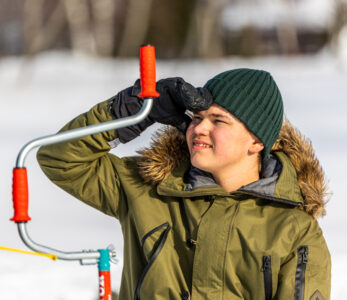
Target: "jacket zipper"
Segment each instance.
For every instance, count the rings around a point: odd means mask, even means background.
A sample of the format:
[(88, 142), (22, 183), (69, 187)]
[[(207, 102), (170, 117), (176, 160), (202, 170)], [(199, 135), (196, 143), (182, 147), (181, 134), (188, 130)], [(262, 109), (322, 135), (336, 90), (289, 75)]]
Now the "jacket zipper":
[(300, 246), (298, 249), (298, 260), (295, 277), (295, 289), (294, 300), (304, 300), (305, 284), (305, 275), (306, 267), (308, 260), (308, 247), (306, 246)]
[(262, 268), (264, 279), (265, 296), (265, 300), (271, 300), (272, 298), (272, 277), (271, 260), (271, 256), (263, 256), (263, 263)]
[(152, 265), (162, 249), (166, 241), (169, 232), (171, 228), (171, 227), (168, 222), (165, 223), (160, 225), (155, 228), (149, 232), (142, 238), (141, 243), (142, 248), (144, 245), (145, 240), (152, 234), (164, 227), (166, 227), (166, 228), (161, 236), (161, 239), (159, 244), (154, 252), (150, 258), (144, 270), (141, 275), (135, 290), (134, 300), (140, 300), (140, 292), (141, 286), (148, 271)]

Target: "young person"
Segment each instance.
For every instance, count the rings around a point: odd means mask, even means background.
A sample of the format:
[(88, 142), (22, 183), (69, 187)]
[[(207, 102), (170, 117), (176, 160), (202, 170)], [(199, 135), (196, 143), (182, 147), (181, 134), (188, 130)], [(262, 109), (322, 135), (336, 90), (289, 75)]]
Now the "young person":
[[(269, 72), (250, 69), (236, 69), (221, 73), (208, 81), (203, 88), (195, 88), (180, 78), (161, 79), (157, 85), (160, 95), (148, 117), (140, 124), (42, 148), (38, 151), (38, 159), (43, 170), (52, 181), (71, 194), (93, 207), (119, 219), (124, 236), (124, 265), (119, 299), (284, 299), (327, 300), (330, 296), (330, 255), (316, 218), (325, 214), (325, 186), (323, 173), (310, 145), (286, 120), (283, 124), (283, 105), (280, 91)], [(99, 104), (70, 122), (61, 130), (67, 130), (128, 116), (138, 112), (142, 101), (136, 97), (139, 91), (139, 81), (134, 86), (124, 90), (111, 99)], [(119, 158), (108, 153), (112, 146), (132, 140), (155, 121), (172, 126), (159, 132), (150, 148), (139, 151), (139, 156)], [(186, 110), (193, 111), (192, 120), (185, 114)]]

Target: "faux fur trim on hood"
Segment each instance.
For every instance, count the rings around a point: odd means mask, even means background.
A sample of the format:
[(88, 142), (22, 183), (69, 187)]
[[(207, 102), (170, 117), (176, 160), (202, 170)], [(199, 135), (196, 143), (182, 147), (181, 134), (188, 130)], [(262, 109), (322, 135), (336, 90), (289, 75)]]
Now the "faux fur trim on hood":
[(189, 159), (189, 152), (185, 138), (185, 136), (178, 130), (174, 127), (168, 126), (160, 129), (153, 135), (150, 147), (137, 151), (140, 156), (137, 161), (139, 172), (145, 183), (155, 184), (159, 183), (168, 177), (171, 172), (178, 166), (181, 161)]
[[(327, 202), (327, 185), (324, 173), (318, 160), (315, 155), (311, 142), (307, 139), (296, 129), (292, 126), (288, 120), (284, 120), (282, 128), (279, 137), (272, 149), (274, 151), (284, 151), (291, 161), (296, 171), (298, 181), (304, 200), (304, 210), (315, 218), (325, 215), (325, 205)], [(137, 152), (140, 155), (137, 162), (140, 175), (146, 183), (157, 184), (166, 179), (169, 175), (179, 164), (183, 160), (189, 160), (189, 153), (184, 135), (173, 127), (168, 127), (158, 130), (153, 137), (149, 148), (145, 148)]]
[(324, 172), (314, 152), (311, 141), (306, 138), (300, 133), (298, 129), (294, 128), (290, 122), (285, 118), (279, 137), (272, 148), (273, 151), (283, 151), (290, 159), (296, 171), (298, 181), (304, 200), (304, 210), (315, 218), (323, 216), (326, 214), (325, 206), (328, 201), (328, 187)]

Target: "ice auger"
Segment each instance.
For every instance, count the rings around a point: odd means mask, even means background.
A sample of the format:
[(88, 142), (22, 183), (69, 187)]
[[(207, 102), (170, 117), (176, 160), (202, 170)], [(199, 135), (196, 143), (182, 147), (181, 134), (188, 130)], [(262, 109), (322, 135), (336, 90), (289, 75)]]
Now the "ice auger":
[(25, 160), (29, 152), (33, 149), (40, 146), (59, 143), (78, 138), (107, 131), (130, 126), (140, 122), (149, 114), (153, 103), (153, 99), (159, 96), (156, 89), (155, 48), (150, 45), (140, 46), (140, 65), (141, 93), (137, 96), (145, 100), (141, 109), (136, 115), (116, 120), (88, 126), (38, 138), (31, 141), (24, 145), (17, 156), (16, 165), (13, 171), (13, 198), (14, 216), (11, 220), (17, 223), (19, 235), (26, 246), (36, 252), (49, 254), (59, 259), (73, 261), (78, 260), (82, 265), (89, 264), (98, 264), (99, 276), (99, 291), (100, 299), (111, 300), (110, 261), (114, 263), (116, 254), (113, 248), (72, 252), (66, 252), (54, 249), (34, 242), (30, 237), (27, 230), (27, 222), (31, 220), (28, 214), (28, 189), (27, 170), (25, 166)]

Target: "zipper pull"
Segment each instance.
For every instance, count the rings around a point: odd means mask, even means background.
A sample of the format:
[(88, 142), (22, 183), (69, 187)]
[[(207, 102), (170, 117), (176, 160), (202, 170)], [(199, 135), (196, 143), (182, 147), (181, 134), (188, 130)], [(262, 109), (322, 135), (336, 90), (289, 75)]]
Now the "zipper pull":
[(271, 271), (271, 256), (263, 256), (263, 263), (262, 270), (263, 272), (267, 272)]
[(307, 264), (308, 260), (308, 248), (307, 246), (303, 246), (299, 248), (299, 263)]
[(191, 248), (195, 246), (197, 242), (194, 240), (190, 238), (190, 239), (187, 240), (186, 243), (189, 248)]

